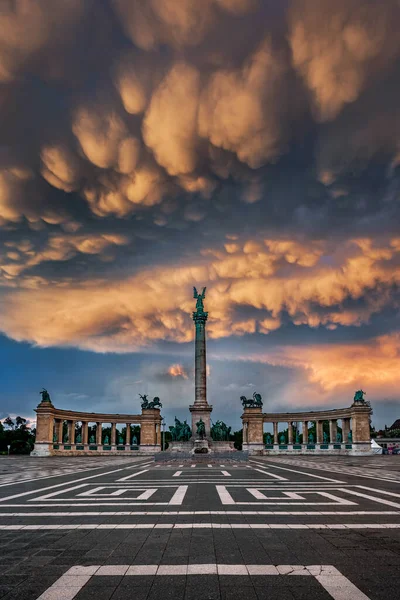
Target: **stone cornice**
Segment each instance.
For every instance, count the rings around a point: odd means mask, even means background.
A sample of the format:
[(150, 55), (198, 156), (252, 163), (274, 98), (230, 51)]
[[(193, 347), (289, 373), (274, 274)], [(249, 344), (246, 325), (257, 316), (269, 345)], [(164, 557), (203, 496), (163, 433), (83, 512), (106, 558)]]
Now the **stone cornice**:
[(161, 421), (160, 410), (158, 409), (145, 409), (142, 414), (123, 414), (101, 413), (84, 412), (59, 409), (47, 402), (39, 404), (35, 411), (38, 413), (51, 413), (54, 419), (69, 420), (77, 421), (111, 423), (140, 423), (148, 417), (152, 420), (154, 419)]

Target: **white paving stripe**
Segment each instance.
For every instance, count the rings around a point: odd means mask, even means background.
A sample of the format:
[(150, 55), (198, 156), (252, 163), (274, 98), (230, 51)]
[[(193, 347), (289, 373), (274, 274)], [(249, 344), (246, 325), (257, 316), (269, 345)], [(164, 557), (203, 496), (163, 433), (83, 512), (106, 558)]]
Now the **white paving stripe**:
[(369, 491), (377, 492), (381, 494), (388, 495), (393, 497), (400, 498), (400, 494), (387, 491), (379, 489), (360, 485), (361, 486), (355, 486), (359, 489), (363, 489)]
[(115, 480), (118, 482), (122, 482), (127, 481), (144, 473), (149, 471), (149, 469), (145, 469), (145, 470), (140, 471), (122, 478)]
[(177, 477), (181, 475), (182, 473), (182, 471), (176, 471), (173, 475), (173, 477)]
[(0, 530), (6, 531), (49, 530), (103, 529), (165, 529), (273, 529), (283, 529), (287, 530), (302, 529), (312, 530), (317, 529), (400, 529), (400, 523), (377, 523), (367, 524), (343, 523), (339, 524), (329, 523), (313, 523), (309, 524), (287, 523), (209, 523), (201, 522), (199, 523), (141, 523), (137, 524), (133, 523), (113, 524), (109, 523), (103, 524), (86, 524), (82, 523), (72, 524), (48, 524), (26, 525), (21, 524), (17, 525), (0, 525)]
[(364, 498), (378, 503), (390, 506), (395, 508), (399, 508), (400, 510), (400, 503), (393, 502), (385, 499), (361, 493), (354, 490), (347, 490), (343, 489), (338, 491), (343, 491), (349, 494)]
[[(235, 501), (227, 489), (227, 487), (222, 485), (216, 485), (217, 492), (223, 505), (252, 505), (256, 504), (286, 506), (286, 505), (303, 506), (341, 505), (356, 505), (356, 503), (342, 498), (326, 492), (318, 491), (306, 491), (302, 494), (309, 494), (309, 493), (322, 496), (332, 500), (332, 502), (311, 501), (307, 502), (297, 502), (293, 496), (291, 501), (284, 501), (284, 496), (274, 497), (265, 497), (266, 501), (259, 502), (247, 501)], [(290, 492), (283, 492), (286, 497), (291, 498)], [(262, 485), (260, 489), (264, 489)], [(249, 487), (245, 489), (249, 491)], [(345, 492), (345, 490), (341, 490), (340, 491)]]
[(220, 472), (222, 473), (222, 475), (226, 477), (231, 477), (231, 474), (228, 472), (224, 470)]
[(169, 503), (171, 505), (180, 505), (182, 504), (187, 491), (188, 487), (187, 485), (183, 485), (178, 487), (178, 488), (171, 499)]
[[(275, 474), (269, 472), (261, 469), (258, 469), (254, 468), (254, 471), (256, 471), (269, 476), (274, 479), (285, 481), (289, 481), (285, 478)], [(311, 481), (310, 483), (312, 483)]]
[(72, 600), (93, 576), (175, 576), (208, 575), (215, 574), (221, 576), (290, 576), (297, 575), (314, 577), (334, 600), (371, 600), (332, 565), (253, 565), (235, 564), (201, 563), (203, 564), (143, 565), (105, 565), (75, 566), (71, 568), (63, 575), (49, 588), (36, 599), (39, 600)]
[(345, 484), (346, 482), (334, 479), (313, 474), (304, 472), (297, 470), (291, 469), (284, 467), (279, 467), (273, 464), (272, 464), (253, 463), (263, 467), (271, 467), (277, 469), (283, 470), (296, 473), (297, 474), (305, 475), (309, 477), (320, 479), (322, 479), (326, 481), (332, 481), (330, 482)]

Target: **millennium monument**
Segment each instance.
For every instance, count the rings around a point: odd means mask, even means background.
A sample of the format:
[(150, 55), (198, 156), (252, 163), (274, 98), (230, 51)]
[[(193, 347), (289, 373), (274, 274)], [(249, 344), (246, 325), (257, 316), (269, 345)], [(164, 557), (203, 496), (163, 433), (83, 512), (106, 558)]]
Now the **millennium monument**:
[[(209, 438), (211, 429), (210, 422), (210, 415), (212, 408), (207, 401), (207, 378), (206, 355), (206, 323), (209, 313), (204, 311), (204, 306), (203, 301), (205, 298), (206, 288), (204, 287), (200, 295), (194, 286), (194, 297), (197, 301), (195, 310), (192, 315), (195, 326), (195, 395), (194, 404), (189, 406), (192, 419), (192, 438), (199, 427), (201, 428), (199, 434)], [(204, 423), (204, 433), (202, 424), (200, 423)]]
[[(264, 413), (262, 397), (255, 391), (251, 400), (241, 395), (243, 434), (243, 450), (251, 454), (265, 455), (272, 454), (360, 454), (371, 453), (370, 429), (371, 405), (364, 398), (365, 392), (357, 389), (351, 407), (329, 410), (277, 413)], [(161, 450), (161, 429), (162, 419), (160, 412), (162, 405), (158, 396), (149, 401), (147, 395), (141, 395), (141, 414), (111, 414), (80, 412), (55, 408), (47, 390), (40, 391), (42, 399), (36, 410), (37, 416), (37, 430), (33, 456), (59, 455), (105, 455), (111, 453), (119, 454), (156, 453)], [(193, 287), (196, 305), (192, 315), (195, 327), (195, 380), (194, 403), (188, 406), (191, 416), (191, 428), (185, 419), (182, 423), (176, 416), (174, 425), (169, 427), (172, 439), (167, 453), (206, 453), (235, 452), (234, 443), (231, 439), (231, 428), (219, 420), (212, 424), (211, 415), (213, 408), (207, 401), (206, 327), (208, 313), (204, 309), (206, 287), (200, 293)], [(272, 425), (272, 433), (264, 433), (264, 424)]]

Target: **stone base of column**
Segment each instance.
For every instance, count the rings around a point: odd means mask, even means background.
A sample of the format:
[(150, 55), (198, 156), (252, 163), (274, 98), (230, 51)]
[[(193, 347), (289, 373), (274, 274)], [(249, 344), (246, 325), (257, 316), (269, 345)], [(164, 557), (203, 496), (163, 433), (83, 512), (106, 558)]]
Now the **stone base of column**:
[(352, 442), (351, 445), (352, 446), (351, 451), (348, 452), (352, 455), (361, 455), (372, 454), (374, 453), (371, 447), (371, 442)]
[(140, 443), (139, 448), (140, 453), (149, 454), (153, 454), (161, 451), (161, 447), (158, 445), (147, 445), (141, 444)]
[(192, 425), (191, 423), (192, 436), (192, 440), (197, 438), (196, 432), (197, 428), (196, 424), (201, 418), (205, 425), (206, 437), (210, 437), (210, 427), (211, 429), (210, 420), (210, 414), (214, 408), (210, 405), (198, 405), (194, 404), (189, 406), (189, 409), (191, 413)]
[(35, 448), (31, 451), (30, 456), (37, 457), (42, 457), (51, 456), (53, 453), (53, 444), (41, 442), (35, 442), (34, 447)]
[(246, 442), (248, 443), (243, 443), (242, 447), (243, 451), (247, 452), (250, 454), (262, 454), (264, 449), (264, 445), (263, 443), (251, 442)]

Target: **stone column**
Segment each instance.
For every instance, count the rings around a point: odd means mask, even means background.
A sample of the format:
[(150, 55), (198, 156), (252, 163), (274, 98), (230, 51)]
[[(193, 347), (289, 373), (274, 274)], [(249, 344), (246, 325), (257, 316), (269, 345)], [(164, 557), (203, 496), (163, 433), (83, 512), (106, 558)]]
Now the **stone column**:
[(342, 419), (342, 427), (343, 439), (343, 443), (347, 444), (348, 442), (348, 435), (350, 431), (350, 418), (346, 418)]
[(54, 421), (54, 407), (51, 401), (42, 401), (36, 409), (37, 416), (36, 429), (36, 433), (34, 449), (31, 453), (32, 456), (48, 456), (53, 454), (53, 443)]
[(371, 411), (370, 406), (365, 404), (365, 402), (354, 402), (351, 408), (352, 427), (353, 449), (353, 453), (371, 453), (371, 448), (370, 430), (369, 419)]
[(161, 427), (159, 423), (158, 423), (155, 425), (156, 429), (156, 444), (161, 446)]
[(157, 441), (156, 425), (160, 425), (161, 421), (160, 413), (160, 409), (142, 409), (140, 444), (140, 452), (150, 452), (152, 453), (161, 451), (161, 444)]
[(248, 442), (248, 425), (247, 421), (244, 421), (243, 424), (243, 444), (247, 444)]
[(89, 444), (88, 443), (88, 422), (82, 422), (82, 443), (85, 445)]
[(74, 444), (75, 442), (75, 422), (71, 420), (68, 420), (68, 444)]
[(96, 425), (96, 444), (98, 445), (102, 445), (102, 424), (101, 422), (97, 422)]
[(330, 443), (336, 443), (337, 429), (337, 420), (335, 419), (329, 421), (329, 427)]
[(308, 442), (308, 421), (304, 421), (302, 424), (303, 443), (303, 444), (307, 444)]
[(273, 432), (274, 442), (273, 442), (276, 446), (279, 442), (278, 441), (278, 424), (277, 422), (273, 422)]
[(192, 316), (195, 326), (195, 397), (194, 404), (189, 407), (192, 417), (192, 435), (194, 437), (197, 429), (196, 424), (201, 418), (205, 425), (206, 438), (210, 436), (210, 415), (212, 408), (207, 401), (207, 393), (206, 354), (206, 322), (208, 317), (208, 313), (204, 311), (203, 306), (202, 299), (199, 298), (196, 306), (196, 310)]
[(244, 433), (243, 450), (248, 451), (250, 454), (255, 453), (262, 452), (264, 448), (263, 435), (263, 416), (261, 407), (256, 407), (252, 408), (245, 408), (241, 418), (242, 420)]
[(293, 444), (293, 429), (292, 422), (288, 422), (288, 442), (289, 444)]
[(63, 429), (64, 421), (63, 419), (59, 419), (57, 422), (57, 440), (59, 444), (63, 443)]
[(116, 423), (111, 423), (111, 445), (116, 445)]
[(129, 446), (130, 446), (131, 442), (131, 425), (132, 424), (128, 423), (126, 425), (126, 437), (125, 444)]
[(316, 442), (319, 444), (323, 443), (323, 421), (316, 421)]

